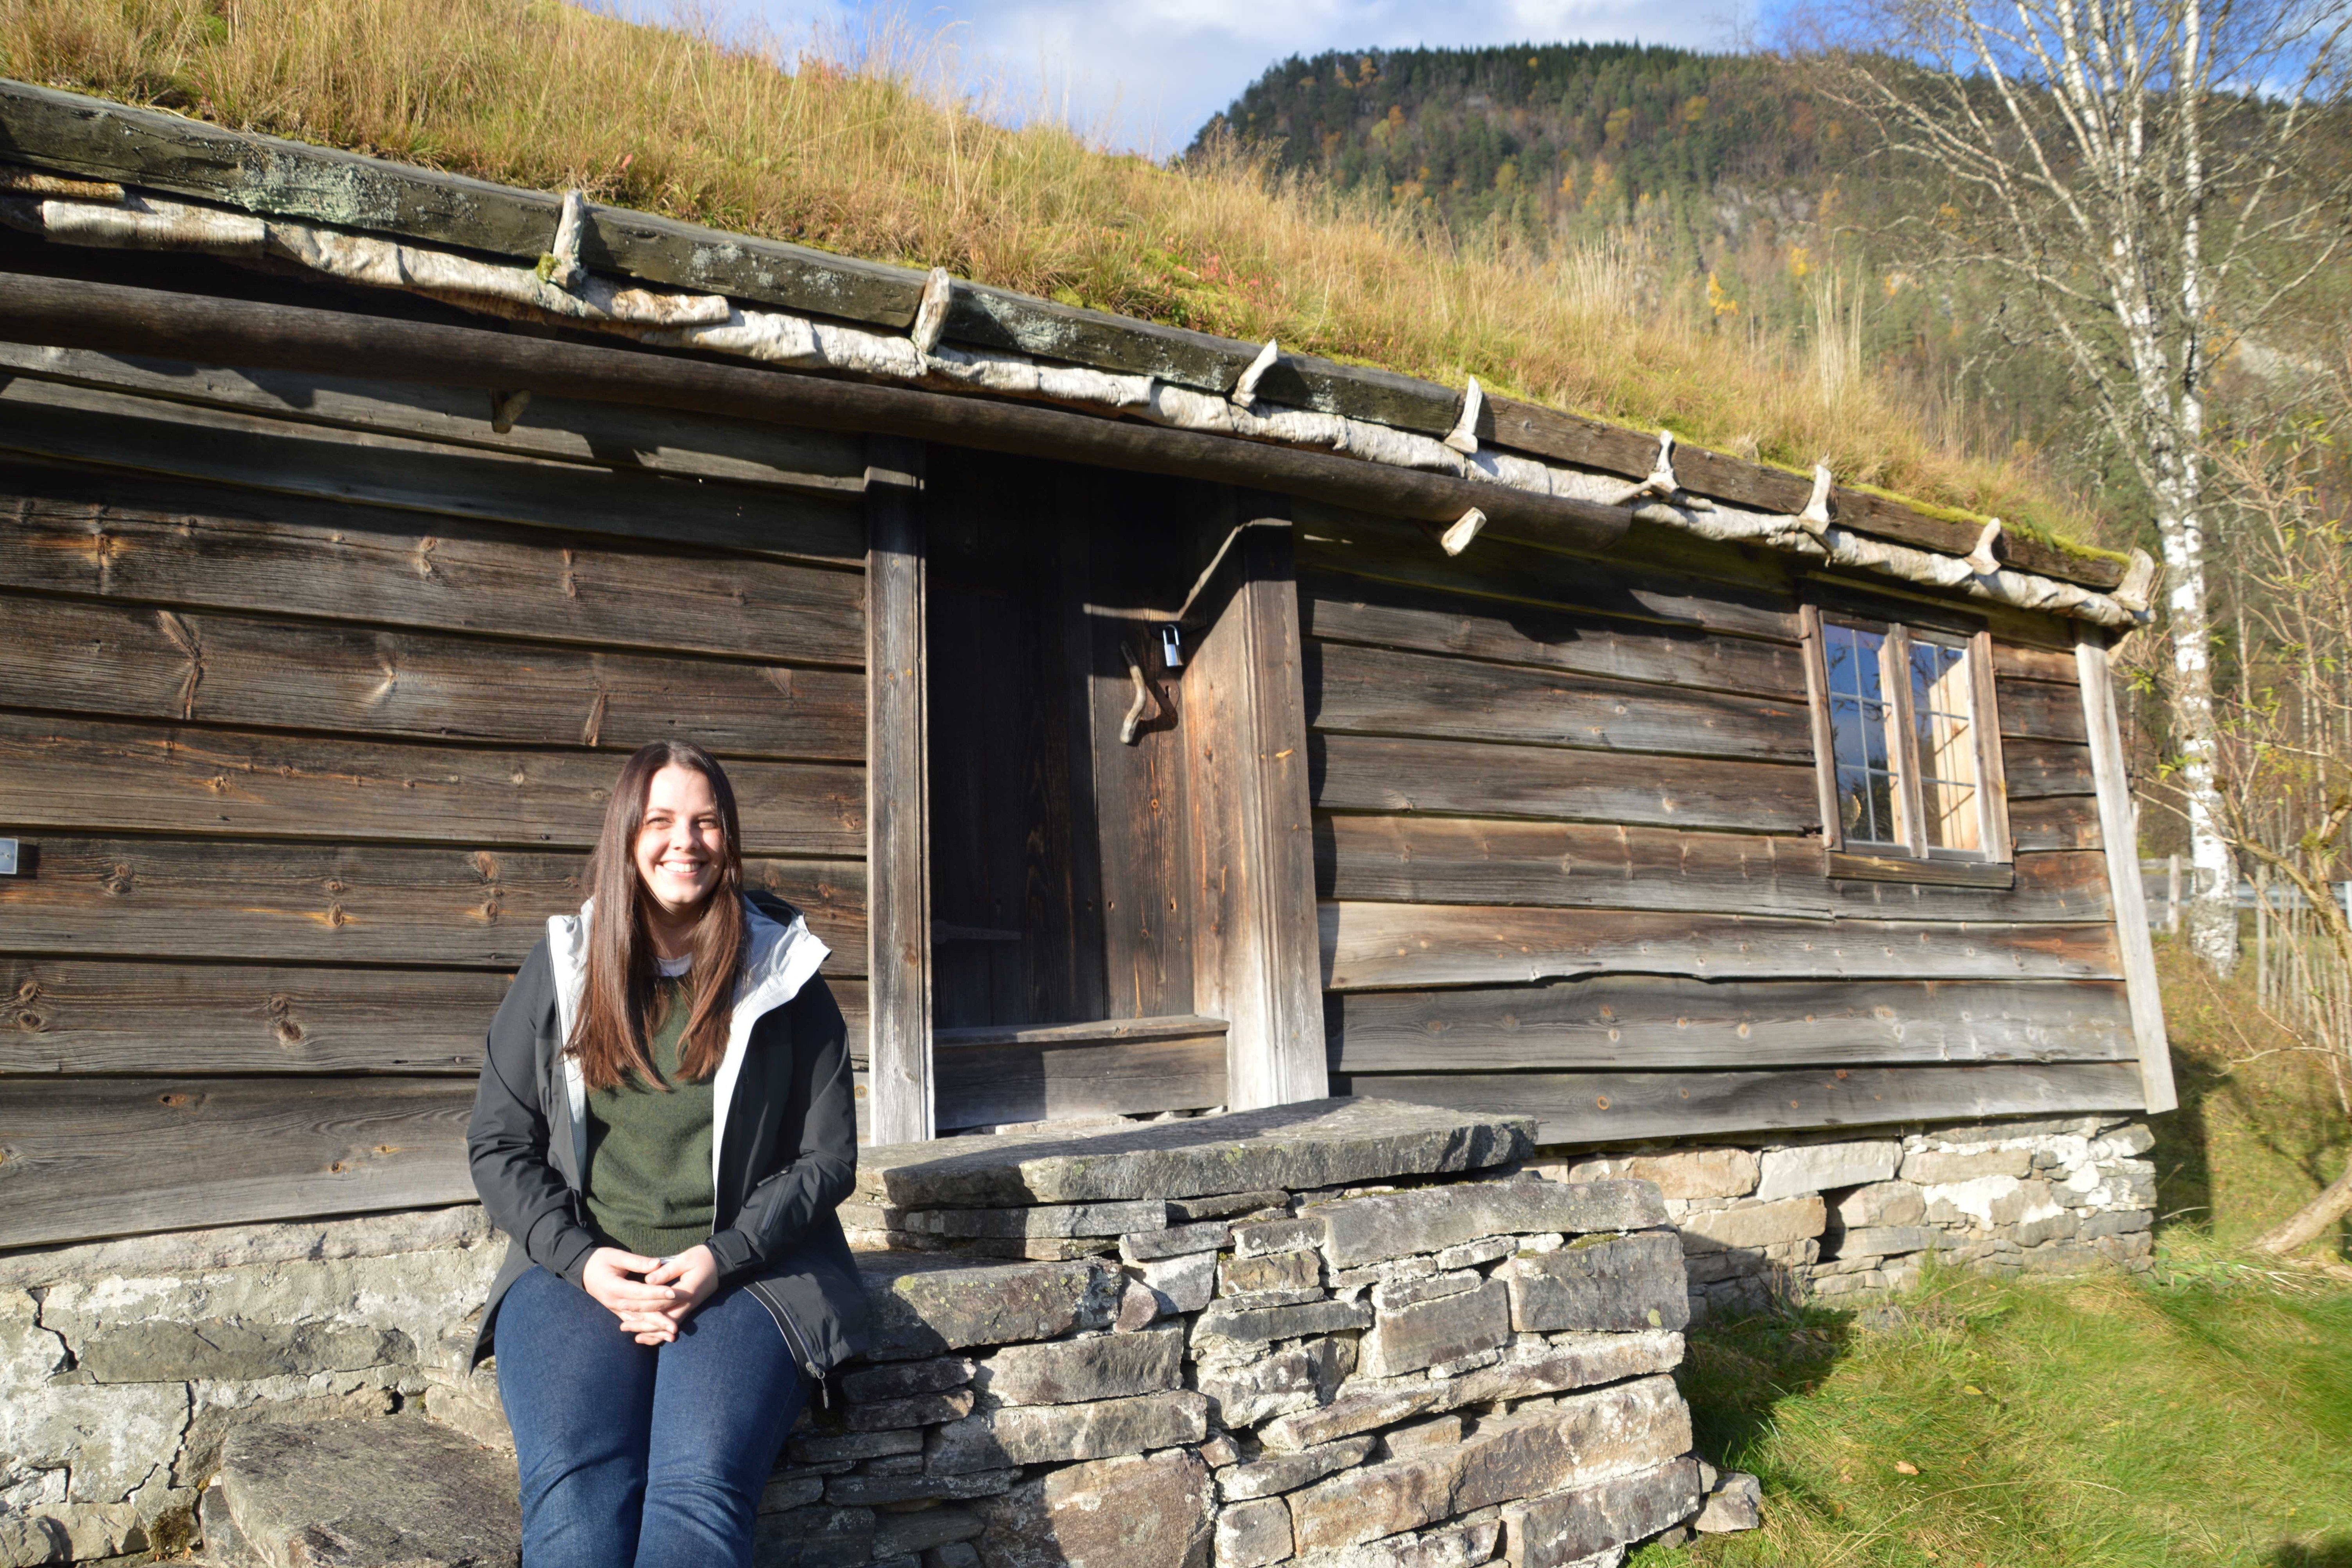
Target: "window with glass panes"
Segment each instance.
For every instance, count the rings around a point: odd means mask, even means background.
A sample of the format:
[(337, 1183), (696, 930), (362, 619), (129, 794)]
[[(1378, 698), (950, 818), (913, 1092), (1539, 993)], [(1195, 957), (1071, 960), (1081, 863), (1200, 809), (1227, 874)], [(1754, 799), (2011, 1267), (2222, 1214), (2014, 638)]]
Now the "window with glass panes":
[(1998, 758), (1986, 749), (1997, 743), (1990, 715), (1989, 639), (1984, 636), (1822, 615), (1808, 616), (1816, 656), (1817, 732), (1823, 744), (1824, 802), (1832, 847), (1866, 854), (1922, 858), (1996, 858), (2005, 854), (1997, 789)]

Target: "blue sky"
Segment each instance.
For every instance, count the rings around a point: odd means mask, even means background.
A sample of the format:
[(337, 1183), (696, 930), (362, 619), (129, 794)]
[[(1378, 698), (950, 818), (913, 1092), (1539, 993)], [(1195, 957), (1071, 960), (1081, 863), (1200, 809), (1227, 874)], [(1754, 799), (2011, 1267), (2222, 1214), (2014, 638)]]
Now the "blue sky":
[(1118, 148), (1163, 155), (1181, 148), (1200, 125), (1276, 59), (1333, 48), (1460, 47), (1528, 41), (1631, 40), (1722, 48), (1731, 40), (1738, 0), (1693, 0), (1678, 5), (1643, 4), (1638, 0), (952, 0), (947, 4), (873, 4), (861, 0), (722, 0), (722, 10), (763, 24), (788, 40), (820, 29), (856, 37), (891, 17), (953, 51), (953, 68), (968, 82), (987, 84), (1006, 118), (1049, 112)]

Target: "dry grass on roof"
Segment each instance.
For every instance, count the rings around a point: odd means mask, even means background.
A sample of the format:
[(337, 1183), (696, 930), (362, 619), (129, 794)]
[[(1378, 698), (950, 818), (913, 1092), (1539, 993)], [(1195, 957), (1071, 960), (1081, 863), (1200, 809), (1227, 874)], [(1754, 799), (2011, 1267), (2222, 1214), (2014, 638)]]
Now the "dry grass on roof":
[(707, 30), (637, 26), (551, 0), (0, 0), (0, 74), (520, 185), (587, 189), (594, 199), (868, 258), (925, 267), (1104, 310), (1457, 382), (1468, 372), (1496, 389), (1802, 468), (1825, 458), (1843, 479), (1874, 483), (1928, 501), (2070, 531), (2076, 511), (2025, 458), (1972, 453), (1952, 411), (1925, 409), (1868, 374), (1824, 374), (1809, 351), (1715, 331), (1691, 292), (1627, 253), (1580, 251), (1546, 260), (1460, 245), (1308, 184), (1271, 183), (1243, 159), (1178, 171), (1101, 151), (1051, 123), (1013, 129), (939, 88), (938, 58), (898, 39), (792, 58), (792, 51), (721, 46)]

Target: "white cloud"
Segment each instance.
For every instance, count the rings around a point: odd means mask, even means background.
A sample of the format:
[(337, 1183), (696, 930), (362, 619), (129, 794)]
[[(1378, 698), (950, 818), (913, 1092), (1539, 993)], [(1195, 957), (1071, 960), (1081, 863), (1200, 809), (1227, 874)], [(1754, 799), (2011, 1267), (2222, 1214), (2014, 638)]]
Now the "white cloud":
[[(1120, 148), (1163, 155), (1182, 147), (1202, 124), (1278, 59), (1335, 48), (1482, 46), (1500, 43), (1627, 40), (1720, 47), (1728, 35), (1730, 11), (1705, 3), (1665, 5), (1624, 0), (950, 0), (932, 8), (890, 7), (919, 33), (935, 34), (954, 51), (959, 74), (1014, 117), (1050, 113)], [(887, 9), (866, 0), (736, 0), (739, 9), (787, 34), (816, 25), (856, 32)]]

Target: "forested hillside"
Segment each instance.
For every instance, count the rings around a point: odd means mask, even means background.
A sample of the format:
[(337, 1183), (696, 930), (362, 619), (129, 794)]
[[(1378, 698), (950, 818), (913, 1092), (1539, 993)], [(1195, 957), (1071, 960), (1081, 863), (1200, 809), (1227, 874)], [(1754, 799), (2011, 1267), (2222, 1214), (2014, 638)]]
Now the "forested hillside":
[(1732, 186), (1748, 199), (1780, 191), (1817, 198), (1846, 149), (1846, 129), (1769, 58), (1635, 45), (1575, 44), (1490, 48), (1342, 52), (1287, 59), (1270, 69), (1195, 138), (1195, 152), (1229, 132), (1290, 169), (1316, 169), (1339, 185), (1422, 208), (1457, 230), (1491, 226), (1538, 244), (1565, 231), (1620, 224), (1643, 214), (1669, 216), (1696, 247), (1738, 222), (1715, 209), (1717, 190)]
[(1330, 185), (1475, 251), (1518, 255), (1584, 276), (1601, 268), (1632, 308), (1695, 320), (1754, 349), (1774, 344), (1828, 393), (1869, 376), (1901, 384), (1940, 437), (2037, 455), (2078, 496), (2106, 498), (2113, 465), (2069, 413), (2075, 400), (2046, 358), (2007, 353), (1997, 302), (1948, 281), (1927, 289), (1885, 231), (1922, 193), (1861, 155), (1864, 138), (1797, 67), (1778, 58), (1623, 43), (1329, 53), (1280, 62), (1201, 130), (1186, 157), (1207, 161), (1231, 142), (1276, 171)]

